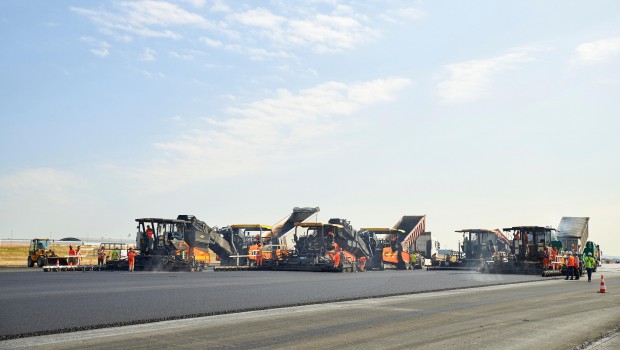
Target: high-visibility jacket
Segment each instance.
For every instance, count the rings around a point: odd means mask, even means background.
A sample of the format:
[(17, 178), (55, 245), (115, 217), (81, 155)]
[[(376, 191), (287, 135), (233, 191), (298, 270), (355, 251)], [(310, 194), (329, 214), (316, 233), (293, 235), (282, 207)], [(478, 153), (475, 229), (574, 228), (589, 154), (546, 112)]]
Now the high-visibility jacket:
[(594, 268), (595, 264), (596, 266), (596, 261), (593, 257), (589, 256), (588, 256), (584, 258), (584, 263), (586, 268)]
[(575, 261), (574, 257), (571, 255), (570, 254), (568, 258), (568, 262), (567, 266), (570, 267), (574, 267)]

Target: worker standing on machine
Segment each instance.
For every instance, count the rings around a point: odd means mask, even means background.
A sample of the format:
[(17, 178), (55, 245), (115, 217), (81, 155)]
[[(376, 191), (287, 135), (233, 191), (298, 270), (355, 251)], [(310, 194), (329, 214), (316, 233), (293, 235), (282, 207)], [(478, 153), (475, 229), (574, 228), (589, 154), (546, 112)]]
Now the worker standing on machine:
[(150, 225), (147, 225), (146, 234), (147, 232), (147, 246), (149, 251), (153, 249), (153, 240), (154, 232)]
[(341, 251), (339, 247), (335, 242), (334, 244), (335, 248), (334, 249), (335, 254), (334, 255), (334, 268), (338, 268), (340, 264), (341, 258)]
[(262, 243), (259, 242), (257, 247), (256, 258), (256, 262), (257, 266), (262, 266), (263, 261), (262, 248)]

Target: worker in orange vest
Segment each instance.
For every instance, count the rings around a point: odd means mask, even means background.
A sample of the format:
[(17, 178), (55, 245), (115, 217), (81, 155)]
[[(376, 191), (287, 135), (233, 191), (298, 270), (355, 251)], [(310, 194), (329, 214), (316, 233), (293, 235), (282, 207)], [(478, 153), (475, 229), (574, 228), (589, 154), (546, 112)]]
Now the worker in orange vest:
[(576, 251), (574, 255), (573, 270), (573, 274), (575, 278), (575, 280), (579, 280), (580, 278), (580, 261), (579, 256), (577, 252)]
[(134, 271), (135, 261), (135, 253), (132, 248), (129, 248), (127, 254), (129, 266), (129, 271), (132, 272)]
[(147, 235), (147, 248), (149, 251), (153, 249), (153, 244), (154, 232), (150, 225), (147, 225), (146, 233)]
[(569, 251), (568, 254), (567, 263), (567, 267), (565, 280), (568, 280), (570, 276), (570, 280), (573, 280), (574, 276), (574, 268), (575, 260), (573, 256), (571, 251)]
[(259, 241), (256, 254), (256, 262), (257, 266), (262, 266), (263, 260), (262, 249), (262, 245)]
[(76, 253), (72, 245), (69, 245), (69, 254), (68, 265), (75, 265), (75, 259)]
[(335, 249), (333, 250), (335, 251), (334, 258), (334, 268), (338, 268), (340, 264), (341, 258), (341, 252), (340, 248), (336, 245)]

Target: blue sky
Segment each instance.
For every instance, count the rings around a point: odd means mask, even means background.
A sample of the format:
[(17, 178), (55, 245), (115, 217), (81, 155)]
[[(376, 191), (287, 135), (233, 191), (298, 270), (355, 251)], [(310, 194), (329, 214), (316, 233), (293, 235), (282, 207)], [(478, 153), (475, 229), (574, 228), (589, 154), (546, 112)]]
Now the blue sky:
[(620, 4), (616, 1), (518, 1), (267, 1), (255, 2), (190, 0), (186, 1), (0, 1), (0, 79), (0, 159), (0, 237), (65, 236), (125, 237), (135, 232), (134, 217), (174, 217), (182, 212), (196, 215), (212, 225), (254, 222), (273, 224), (296, 206), (321, 206), (320, 220), (344, 216), (356, 227), (393, 225), (401, 215), (427, 215), (427, 226), (445, 247), (456, 248), (459, 228), (499, 228), (520, 225), (557, 226), (562, 216), (590, 216), (590, 238), (602, 244), (605, 253), (620, 255), (616, 221), (620, 210), (619, 122), (620, 100)]

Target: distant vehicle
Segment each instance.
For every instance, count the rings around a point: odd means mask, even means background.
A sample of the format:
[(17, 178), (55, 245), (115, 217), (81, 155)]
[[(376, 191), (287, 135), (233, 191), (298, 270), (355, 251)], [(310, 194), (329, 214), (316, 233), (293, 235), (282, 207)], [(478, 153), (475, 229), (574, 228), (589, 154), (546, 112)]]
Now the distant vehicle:
[(50, 248), (50, 240), (45, 238), (36, 238), (31, 240), (27, 261), (28, 267), (34, 267), (35, 261), (38, 267), (43, 267), (49, 265), (68, 265), (68, 257), (63, 257), (57, 256), (55, 252)]
[[(120, 268), (121, 261), (127, 261), (127, 252), (129, 247), (127, 243), (113, 242), (104, 242), (99, 245), (98, 249), (103, 245), (106, 258), (106, 262), (110, 268), (116, 267)], [(114, 253), (115, 249), (117, 251), (117, 255), (115, 260), (115, 255)], [(116, 264), (118, 266), (112, 266)]]

